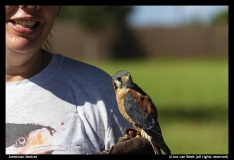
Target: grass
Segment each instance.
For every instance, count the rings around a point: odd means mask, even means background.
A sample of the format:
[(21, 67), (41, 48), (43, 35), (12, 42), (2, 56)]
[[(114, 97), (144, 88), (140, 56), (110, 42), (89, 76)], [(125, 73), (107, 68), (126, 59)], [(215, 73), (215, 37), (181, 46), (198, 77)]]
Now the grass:
[(221, 59), (154, 59), (148, 60), (126, 61), (114, 61), (88, 62), (105, 70), (108, 74), (112, 75), (119, 70), (124, 69), (129, 70), (132, 74), (133, 80), (143, 88), (159, 106), (171, 106), (180, 105), (193, 107), (204, 106), (214, 106), (227, 105), (228, 97), (228, 66), (227, 59)]
[(172, 152), (172, 154), (228, 154), (228, 71), (228, 62), (227, 58), (179, 59), (174, 59), (150, 59), (126, 61), (111, 61), (87, 62), (99, 67), (111, 75), (112, 75), (119, 70), (124, 69), (129, 70), (131, 73), (134, 81), (146, 91), (154, 101), (158, 109), (159, 115), (159, 121), (163, 134), (165, 140)]
[(213, 122), (203, 123), (198, 123), (195, 121), (176, 121), (172, 123), (167, 125), (161, 126), (161, 127), (165, 141), (170, 148), (173, 155), (174, 154), (228, 154), (228, 123), (219, 123), (217, 124)]

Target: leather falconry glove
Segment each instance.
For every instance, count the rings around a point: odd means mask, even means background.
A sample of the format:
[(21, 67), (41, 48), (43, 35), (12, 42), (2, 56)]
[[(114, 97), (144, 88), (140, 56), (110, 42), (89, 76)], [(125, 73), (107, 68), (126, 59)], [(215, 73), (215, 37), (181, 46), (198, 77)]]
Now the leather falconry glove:
[(109, 149), (107, 150), (102, 151), (100, 154), (108, 155), (108, 154), (112, 155), (113, 154), (129, 154), (133, 155), (142, 154), (155, 154), (154, 150), (151, 144), (146, 138), (142, 137), (136, 137), (137, 135), (136, 136), (137, 131), (136, 130), (131, 128), (125, 127), (124, 132), (129, 136), (121, 136), (116, 144)]

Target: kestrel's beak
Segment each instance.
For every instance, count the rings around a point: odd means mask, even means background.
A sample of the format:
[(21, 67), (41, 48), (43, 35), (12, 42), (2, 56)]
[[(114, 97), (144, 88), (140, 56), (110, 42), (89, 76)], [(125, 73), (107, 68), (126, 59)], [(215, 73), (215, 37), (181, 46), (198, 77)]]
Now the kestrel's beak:
[(123, 77), (123, 82), (127, 82), (129, 78), (129, 75)]

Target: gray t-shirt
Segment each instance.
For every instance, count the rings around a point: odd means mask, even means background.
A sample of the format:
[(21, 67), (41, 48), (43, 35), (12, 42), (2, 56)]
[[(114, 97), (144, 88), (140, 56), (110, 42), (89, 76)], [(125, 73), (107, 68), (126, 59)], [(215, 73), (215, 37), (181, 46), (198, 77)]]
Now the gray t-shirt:
[(105, 72), (91, 65), (68, 58), (58, 54), (53, 54), (52, 60), (45, 69), (31, 78), (16, 82), (6, 82), (6, 154), (97, 154), (102, 151), (109, 148), (117, 142), (118, 138), (124, 134), (123, 130), (125, 126), (131, 126), (120, 114), (117, 105), (113, 88), (111, 82), (111, 77)]

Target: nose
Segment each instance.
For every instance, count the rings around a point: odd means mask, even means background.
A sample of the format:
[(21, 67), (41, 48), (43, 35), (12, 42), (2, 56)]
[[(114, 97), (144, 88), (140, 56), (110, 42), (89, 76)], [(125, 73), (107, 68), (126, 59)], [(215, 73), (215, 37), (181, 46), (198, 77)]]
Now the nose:
[(21, 8), (27, 7), (33, 9), (38, 9), (39, 7), (40, 6), (28, 5), (19, 5), (20, 9)]

